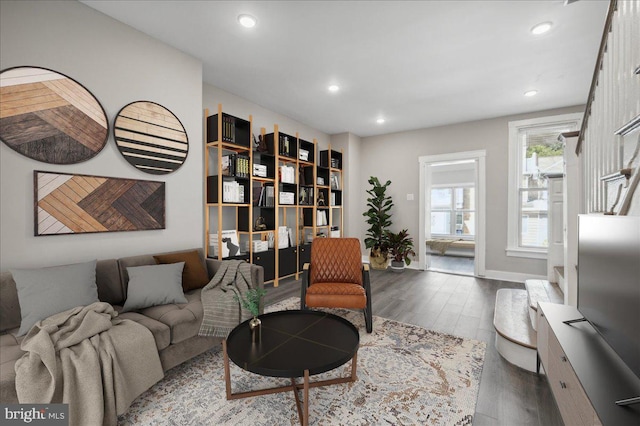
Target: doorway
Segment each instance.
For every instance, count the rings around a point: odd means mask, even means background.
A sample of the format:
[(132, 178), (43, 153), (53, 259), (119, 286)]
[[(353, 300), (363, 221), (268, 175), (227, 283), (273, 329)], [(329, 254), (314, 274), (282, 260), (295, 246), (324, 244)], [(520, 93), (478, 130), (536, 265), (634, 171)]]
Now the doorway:
[(420, 171), (420, 186), (419, 249), (419, 269), (467, 275), (485, 276), (485, 163), (486, 151), (480, 150), (439, 155), (419, 157)]

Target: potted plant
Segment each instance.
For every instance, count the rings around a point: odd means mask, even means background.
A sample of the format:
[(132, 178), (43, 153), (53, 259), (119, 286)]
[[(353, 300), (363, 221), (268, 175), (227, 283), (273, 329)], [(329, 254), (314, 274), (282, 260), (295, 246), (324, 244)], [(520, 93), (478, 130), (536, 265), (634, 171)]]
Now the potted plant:
[(394, 272), (403, 272), (405, 268), (405, 262), (408, 266), (411, 262), (410, 256), (415, 256), (416, 254), (413, 248), (413, 239), (409, 236), (407, 228), (397, 233), (387, 232), (387, 236), (389, 251), (392, 259), (391, 263), (391, 267)]
[(366, 233), (365, 244), (366, 248), (370, 250), (370, 264), (372, 269), (386, 269), (388, 263), (387, 258), (388, 252), (387, 229), (392, 224), (390, 211), (393, 206), (392, 198), (386, 194), (387, 187), (392, 183), (389, 179), (384, 185), (381, 185), (377, 177), (369, 177), (368, 183), (373, 186), (366, 192), (370, 195), (367, 199), (367, 209), (362, 215), (368, 217), (366, 221), (370, 226)]
[(250, 288), (244, 295), (240, 295), (234, 294), (234, 298), (240, 303), (242, 307), (250, 311), (253, 316), (250, 322), (250, 328), (253, 329), (261, 324), (260, 318), (257, 318), (260, 313), (261, 298), (266, 295), (266, 291), (261, 288)]

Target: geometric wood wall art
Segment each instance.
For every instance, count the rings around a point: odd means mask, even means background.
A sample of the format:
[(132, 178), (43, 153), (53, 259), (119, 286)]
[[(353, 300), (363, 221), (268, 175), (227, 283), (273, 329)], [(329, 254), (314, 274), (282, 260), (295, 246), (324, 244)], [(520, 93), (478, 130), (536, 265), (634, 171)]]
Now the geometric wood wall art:
[(87, 233), (165, 229), (165, 183), (161, 182), (118, 178), (34, 171), (35, 207), (34, 236)]
[(156, 103), (145, 101), (139, 101), (129, 104), (120, 110), (114, 122), (114, 137), (119, 150), (126, 160), (135, 167), (142, 171), (152, 174), (166, 174), (177, 170), (185, 162), (188, 152), (188, 138), (185, 130), (181, 122), (171, 111)]
[(0, 72), (0, 139), (13, 150), (35, 160), (53, 164), (72, 164), (88, 160), (102, 150), (108, 138), (108, 121), (104, 110), (96, 98), (83, 86), (71, 78), (51, 70), (37, 67), (13, 67)]

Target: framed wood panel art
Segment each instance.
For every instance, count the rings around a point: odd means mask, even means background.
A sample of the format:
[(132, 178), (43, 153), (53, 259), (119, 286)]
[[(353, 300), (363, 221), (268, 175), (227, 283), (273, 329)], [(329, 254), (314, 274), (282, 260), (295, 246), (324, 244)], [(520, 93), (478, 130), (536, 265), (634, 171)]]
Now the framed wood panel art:
[(120, 110), (114, 122), (114, 137), (119, 151), (128, 162), (139, 170), (152, 174), (166, 174), (177, 170), (185, 162), (188, 152), (188, 139), (187, 134), (180, 120), (170, 111), (161, 105), (147, 101), (137, 101), (127, 105)]
[(0, 73), (0, 138), (8, 147), (25, 156), (38, 161), (53, 164), (72, 164), (86, 161), (100, 152), (105, 146), (108, 136), (108, 122), (104, 109), (95, 97), (83, 86), (72, 78), (48, 69), (36, 67), (15, 67), (4, 70)]
[(165, 183), (162, 182), (38, 171), (34, 171), (34, 189), (35, 195), (34, 236), (69, 234), (165, 229)]

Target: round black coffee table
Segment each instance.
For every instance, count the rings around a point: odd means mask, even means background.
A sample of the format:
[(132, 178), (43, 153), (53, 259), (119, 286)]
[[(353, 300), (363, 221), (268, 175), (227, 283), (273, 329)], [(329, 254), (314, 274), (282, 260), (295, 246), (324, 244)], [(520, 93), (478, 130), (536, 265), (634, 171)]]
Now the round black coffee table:
[[(356, 381), (357, 353), (359, 342), (359, 333), (357, 328), (347, 320), (329, 313), (307, 310), (294, 310), (269, 313), (259, 316), (262, 323), (257, 329), (251, 331), (248, 320), (237, 326), (223, 342), (223, 350), (227, 399), (235, 399), (287, 391), (294, 391), (300, 421), (304, 425), (308, 425), (308, 388)], [(242, 369), (264, 376), (291, 378), (292, 385), (233, 394), (231, 388), (229, 358)], [(309, 383), (309, 376), (322, 373), (336, 368), (352, 360), (351, 376)], [(302, 402), (297, 394), (299, 389), (303, 390)], [(294, 378), (303, 377), (303, 382), (298, 384)]]

